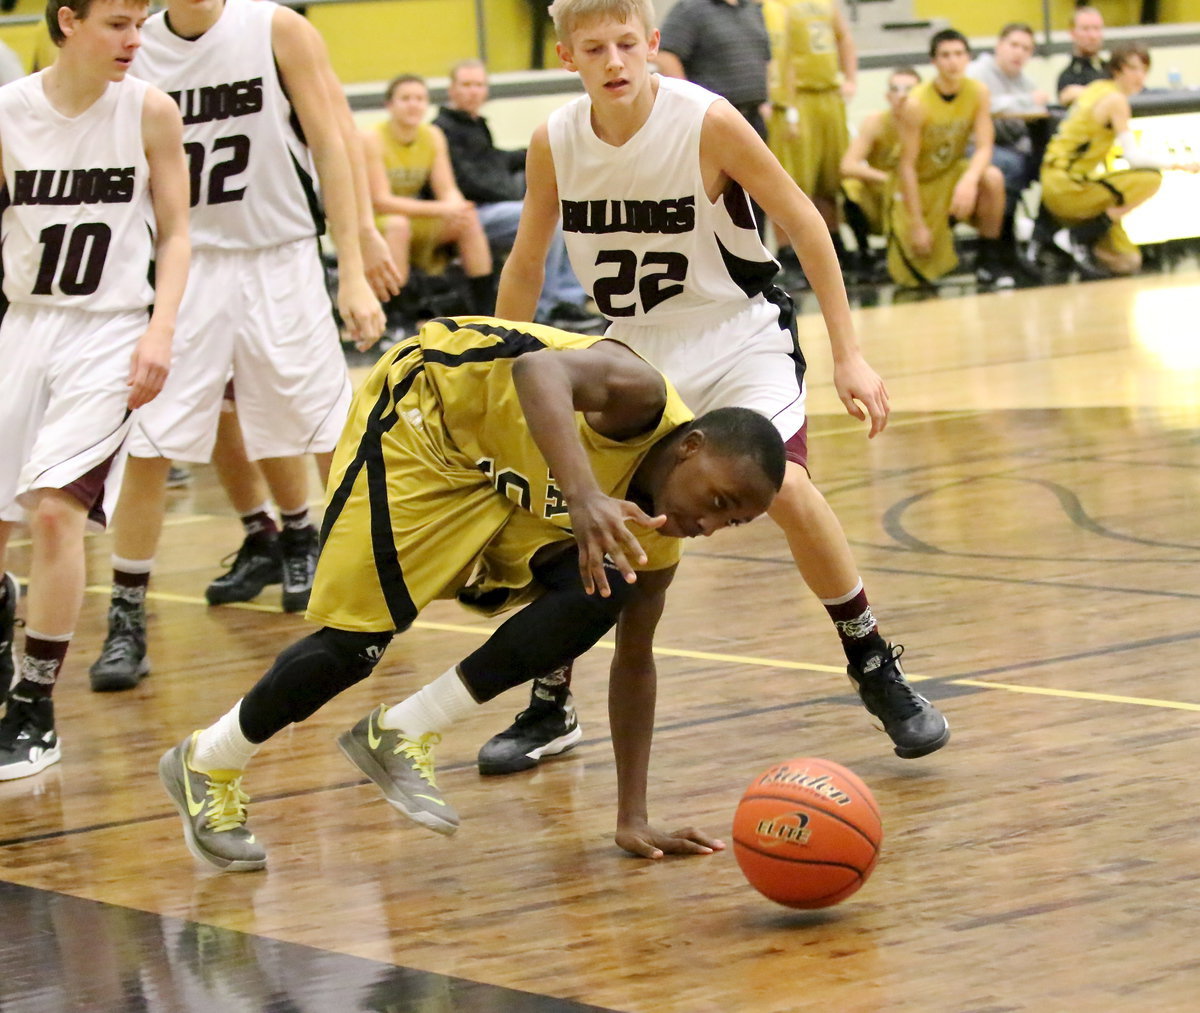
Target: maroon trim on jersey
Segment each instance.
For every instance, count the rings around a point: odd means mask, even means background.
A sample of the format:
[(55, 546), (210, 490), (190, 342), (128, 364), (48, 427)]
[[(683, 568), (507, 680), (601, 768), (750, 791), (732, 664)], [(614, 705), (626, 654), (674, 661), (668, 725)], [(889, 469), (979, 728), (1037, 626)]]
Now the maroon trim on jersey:
[(786, 459), (795, 463), (807, 470), (807, 417), (800, 429), (785, 442), (785, 449)]
[(106, 525), (106, 517), (103, 507), (104, 491), (107, 478), (116, 457), (117, 451), (113, 453), (90, 470), (61, 489), (80, 502), (88, 510), (88, 520), (102, 527)]

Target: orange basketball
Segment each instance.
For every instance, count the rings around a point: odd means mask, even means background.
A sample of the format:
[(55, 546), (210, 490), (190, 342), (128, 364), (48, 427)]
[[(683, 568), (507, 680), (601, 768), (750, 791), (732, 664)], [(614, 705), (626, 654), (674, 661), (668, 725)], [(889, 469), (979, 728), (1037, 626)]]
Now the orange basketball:
[(861, 888), (875, 866), (883, 834), (879, 809), (869, 789), (854, 773), (834, 762), (816, 758), (798, 758), (779, 763), (755, 778), (744, 794), (735, 813), (733, 829), (734, 853), (746, 878), (764, 896), (786, 906), (807, 909), (827, 907), (843, 900)]

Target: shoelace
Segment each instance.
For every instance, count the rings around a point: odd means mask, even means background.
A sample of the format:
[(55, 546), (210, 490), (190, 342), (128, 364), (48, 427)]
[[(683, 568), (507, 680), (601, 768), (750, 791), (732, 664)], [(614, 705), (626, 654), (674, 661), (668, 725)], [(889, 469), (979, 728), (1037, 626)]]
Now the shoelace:
[(441, 742), (441, 733), (428, 732), (415, 739), (400, 736), (393, 752), (397, 755), (403, 754), (413, 765), (419, 775), (432, 787), (437, 787), (432, 748)]
[(310, 584), (313, 576), (311, 564), (311, 557), (306, 553), (302, 555), (294, 555), (284, 554), (283, 563), (285, 582), (288, 586), (306, 586)]
[(890, 704), (897, 709), (897, 716), (901, 719), (907, 718), (921, 710), (919, 695), (904, 678), (900, 669), (899, 661), (904, 652), (903, 645), (895, 645), (889, 654), (885, 655), (879, 667), (873, 675), (881, 680), (881, 695), (886, 695)]
[(249, 796), (241, 789), (242, 777), (238, 776), (230, 780), (207, 780), (207, 794), (210, 801), (206, 823), (208, 828), (216, 832), (226, 832), (243, 826), (246, 820), (246, 808), (250, 800)]

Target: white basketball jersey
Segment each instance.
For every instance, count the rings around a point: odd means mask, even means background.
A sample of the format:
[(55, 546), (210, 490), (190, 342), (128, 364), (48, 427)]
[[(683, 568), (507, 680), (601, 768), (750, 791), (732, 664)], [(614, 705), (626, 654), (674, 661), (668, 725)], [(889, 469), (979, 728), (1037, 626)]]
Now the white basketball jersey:
[(720, 97), (690, 82), (660, 76), (657, 95), (649, 118), (629, 141), (617, 148), (599, 139), (591, 126), (592, 103), (586, 94), (554, 112), (547, 123), (567, 248), (576, 275), (607, 318), (631, 324), (681, 324), (690, 317), (707, 318), (718, 304), (739, 304), (769, 288), (778, 267), (758, 237), (746, 193), (733, 181), (715, 204), (708, 200), (702, 179), (700, 157), (701, 124), (708, 109)]
[(4, 194), (0, 231), (3, 253), (3, 292), (10, 302), (74, 307), (100, 313), (147, 308), (153, 301), (154, 214), (149, 192), (149, 171), (142, 134), (142, 110), (147, 84), (131, 79), (109, 83), (103, 95), (86, 111), (72, 118), (60, 114), (45, 97), (42, 71), (0, 88), (0, 145), (3, 149)]
[(170, 94), (181, 109), (191, 184), (190, 238), (194, 248), (259, 249), (318, 235), (323, 227), (313, 163), (276, 69), (271, 39), (271, 22), (278, 5), (268, 0), (226, 0), (220, 19), (198, 39), (186, 40), (172, 33), (163, 11), (146, 20), (132, 72)]

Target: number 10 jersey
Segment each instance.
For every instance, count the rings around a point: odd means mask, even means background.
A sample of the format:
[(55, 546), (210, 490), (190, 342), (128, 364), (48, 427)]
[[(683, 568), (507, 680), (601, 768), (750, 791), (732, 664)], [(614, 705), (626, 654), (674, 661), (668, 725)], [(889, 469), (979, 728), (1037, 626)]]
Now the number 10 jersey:
[(167, 92), (178, 103), (184, 123), (184, 144), (190, 176), (190, 238), (195, 249), (257, 250), (317, 235), (324, 229), (312, 160), (275, 65), (271, 28), (277, 5), (266, 0), (227, 0), (218, 21), (198, 39), (185, 39), (173, 33), (163, 11), (148, 19), (143, 28), (143, 43), (133, 62), (132, 72)]
[(142, 309), (154, 302), (150, 277), (154, 248), (154, 216), (148, 188), (149, 174), (142, 134), (142, 110), (147, 84), (128, 79), (109, 83), (100, 98), (76, 117), (63, 116), (46, 98), (42, 71), (0, 87), (0, 144), (3, 148), (4, 208), (0, 226), (3, 247), (4, 293), (10, 302), (68, 307), (97, 312), (115, 312)]
[(679, 325), (710, 320), (717, 305), (732, 308), (769, 289), (778, 267), (758, 236), (745, 191), (732, 180), (715, 203), (708, 200), (701, 173), (700, 140), (704, 116), (718, 96), (690, 82), (660, 76), (654, 105), (648, 119), (631, 139), (617, 148), (597, 138), (591, 124), (591, 100), (585, 95), (554, 112), (547, 123), (567, 250), (575, 273), (606, 318), (634, 325)]

